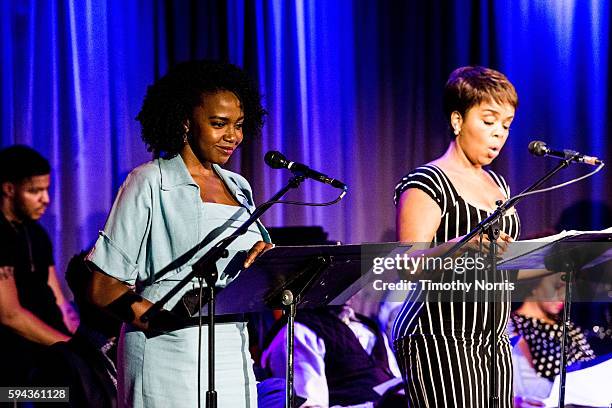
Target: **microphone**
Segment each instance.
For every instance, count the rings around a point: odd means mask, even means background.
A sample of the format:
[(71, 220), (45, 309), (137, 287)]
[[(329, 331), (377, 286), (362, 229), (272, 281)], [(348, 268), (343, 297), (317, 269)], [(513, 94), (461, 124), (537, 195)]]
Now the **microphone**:
[(561, 151), (550, 149), (545, 142), (541, 141), (531, 141), (528, 146), (529, 152), (536, 156), (550, 156), (562, 159), (568, 159), (572, 158), (579, 163), (583, 163), (595, 166), (603, 163), (599, 158), (585, 155), (581, 153), (571, 150), (565, 149)]
[(324, 183), (329, 184), (333, 187), (344, 190), (348, 189), (347, 185), (340, 181), (329, 177), (324, 174), (314, 170), (303, 164), (290, 161), (281, 153), (277, 151), (268, 151), (264, 158), (266, 164), (275, 169), (285, 168), (290, 170), (294, 173), (299, 173), (304, 176), (318, 181)]

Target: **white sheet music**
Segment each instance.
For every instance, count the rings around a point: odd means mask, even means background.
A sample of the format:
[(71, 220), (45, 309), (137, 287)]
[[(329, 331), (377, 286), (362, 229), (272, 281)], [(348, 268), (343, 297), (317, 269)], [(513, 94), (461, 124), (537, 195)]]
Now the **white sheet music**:
[[(567, 373), (565, 399), (565, 404), (572, 404), (593, 407), (610, 407), (612, 403), (612, 388), (610, 382), (612, 378), (612, 358), (601, 363), (591, 367)], [(554, 381), (550, 396), (544, 401), (545, 407), (557, 407), (560, 382), (560, 378), (558, 375)]]
[[(608, 234), (612, 233), (612, 227), (599, 231), (582, 231), (574, 230), (564, 231), (554, 235), (528, 240), (517, 241), (509, 245), (507, 250), (502, 256), (498, 266), (500, 267), (509, 265), (513, 269), (530, 269), (539, 268), (533, 266), (541, 264), (540, 268), (543, 267), (543, 253), (537, 250), (562, 240), (567, 237), (577, 236), (587, 234)], [(600, 257), (600, 261), (604, 259), (612, 257), (612, 254), (606, 254)], [(589, 264), (584, 267), (594, 266)]]

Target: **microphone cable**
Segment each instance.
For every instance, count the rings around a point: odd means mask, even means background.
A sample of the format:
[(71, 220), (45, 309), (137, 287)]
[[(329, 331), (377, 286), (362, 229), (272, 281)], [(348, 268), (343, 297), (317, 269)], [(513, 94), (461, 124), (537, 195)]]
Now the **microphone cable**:
[(597, 173), (605, 166), (605, 163), (602, 161), (597, 167), (596, 169), (587, 174), (570, 180), (553, 186), (524, 193), (519, 194), (508, 199), (514, 199), (531, 195), (550, 191), (564, 187), (595, 175)]
[(295, 205), (308, 206), (318, 207), (329, 206), (335, 204), (341, 200), (347, 194), (347, 190), (343, 190), (341, 194), (334, 200), (322, 203), (306, 202), (299, 201), (283, 200), (277, 200), (265, 202), (259, 206), (277, 204)]
[[(273, 200), (267, 201), (263, 203), (258, 206), (252, 211), (246, 207), (242, 206), (250, 215), (259, 208), (268, 205), (278, 204), (295, 205), (311, 206), (315, 207), (328, 206), (332, 205), (340, 201), (347, 194), (347, 190), (343, 190), (341, 194), (334, 200), (322, 203), (304, 202), (299, 201), (281, 200)], [(212, 248), (222, 245), (225, 241), (237, 238), (236, 234), (230, 234), (230, 235), (218, 241)]]

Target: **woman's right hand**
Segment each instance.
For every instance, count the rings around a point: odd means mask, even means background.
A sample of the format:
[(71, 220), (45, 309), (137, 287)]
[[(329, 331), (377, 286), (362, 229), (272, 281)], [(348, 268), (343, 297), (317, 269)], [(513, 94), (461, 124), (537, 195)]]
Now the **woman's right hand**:
[(105, 310), (115, 317), (125, 322), (130, 323), (142, 330), (148, 330), (148, 323), (142, 322), (140, 318), (153, 304), (134, 292), (128, 285), (111, 276), (106, 274), (98, 268), (92, 262), (87, 264), (92, 270), (92, 274), (88, 289), (88, 297), (92, 304), (100, 308)]
[[(483, 234), (482, 239), (482, 246), (481, 243), (481, 236), (477, 235), (470, 239), (459, 252), (459, 255), (464, 253), (469, 250), (478, 252), (482, 250), (482, 252), (488, 254), (490, 251), (490, 241), (487, 234)], [(500, 233), (498, 240), (496, 241), (497, 247), (497, 255), (500, 256), (508, 250), (508, 245), (515, 240), (510, 236), (502, 231)], [(451, 242), (458, 242), (465, 236), (462, 236), (450, 241)]]

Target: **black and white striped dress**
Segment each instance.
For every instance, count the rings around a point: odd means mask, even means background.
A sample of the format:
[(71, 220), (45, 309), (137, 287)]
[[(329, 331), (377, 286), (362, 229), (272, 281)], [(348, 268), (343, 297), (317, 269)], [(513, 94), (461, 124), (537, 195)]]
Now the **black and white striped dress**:
[[(497, 375), (501, 408), (512, 408), (512, 367), (511, 352), (506, 328), (510, 311), (510, 292), (502, 292), (497, 305), (496, 331), (498, 336), (497, 351), (497, 368), (494, 374), (490, 372), (491, 347), (490, 304), (486, 302), (460, 301), (417, 300), (418, 292), (414, 292), (404, 303), (393, 325), (393, 335), (396, 354), (407, 386), (408, 397), (411, 407), (449, 407), (484, 408), (489, 406), (489, 387), (491, 375)], [(466, 234), (491, 213), (475, 206), (462, 199), (444, 172), (436, 165), (426, 165), (416, 169), (403, 178), (395, 188), (395, 204), (405, 190), (415, 188), (426, 192), (441, 208), (441, 221), (432, 244), (441, 243)], [(501, 225), (504, 232), (517, 240), (520, 230), (520, 221), (515, 211), (503, 217)], [(491, 176), (506, 198), (510, 195), (508, 186), (502, 177), (489, 170)], [(498, 271), (499, 281), (510, 280), (509, 271)], [(464, 273), (460, 279), (467, 281), (485, 277)]]

